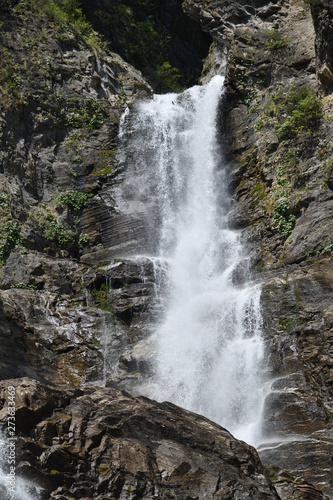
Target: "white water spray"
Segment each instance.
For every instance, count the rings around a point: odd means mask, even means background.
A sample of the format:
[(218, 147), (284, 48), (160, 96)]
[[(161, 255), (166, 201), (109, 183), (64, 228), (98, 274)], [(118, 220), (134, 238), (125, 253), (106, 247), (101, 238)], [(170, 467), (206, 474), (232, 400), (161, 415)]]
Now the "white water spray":
[(240, 287), (232, 283), (233, 273), (243, 257), (238, 233), (228, 230), (227, 221), (229, 202), (226, 187), (226, 166), (222, 164), (222, 154), (217, 138), (217, 114), (223, 87), (223, 78), (216, 76), (205, 87), (196, 86), (180, 94), (156, 95), (152, 100), (140, 103), (133, 113), (127, 113), (122, 124), (122, 135), (128, 160), (127, 178), (123, 193), (126, 197), (129, 212), (145, 213), (150, 232), (150, 246), (159, 258), (169, 261), (169, 296), (165, 298), (165, 316), (152, 340), (157, 348), (154, 380), (147, 389), (140, 388), (147, 395), (158, 400), (168, 400), (188, 409), (202, 414), (224, 426), (238, 437), (256, 445), (259, 437), (258, 426), (263, 400), (261, 373), (263, 353), (263, 342), (261, 338), (260, 291), (251, 285)]
[(14, 440), (6, 438), (0, 431), (0, 499), (7, 500), (39, 500), (41, 497), (37, 487), (32, 482), (17, 476), (15, 466), (13, 460), (13, 456), (11, 453), (14, 446), (15, 448)]

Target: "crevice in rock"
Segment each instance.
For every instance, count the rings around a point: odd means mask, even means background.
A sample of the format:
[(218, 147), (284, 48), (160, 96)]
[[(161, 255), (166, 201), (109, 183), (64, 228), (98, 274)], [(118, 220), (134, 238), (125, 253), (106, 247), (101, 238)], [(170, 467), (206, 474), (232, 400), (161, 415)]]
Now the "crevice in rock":
[[(110, 49), (118, 53), (142, 72), (152, 86), (158, 90), (161, 86), (159, 79), (159, 66), (165, 62), (170, 63), (171, 67), (179, 71), (180, 78), (179, 83), (184, 87), (192, 86), (197, 82), (202, 70), (203, 61), (207, 56), (212, 40), (211, 35), (203, 31), (199, 23), (186, 16), (182, 9), (182, 0), (154, 0), (138, 7), (130, 0), (119, 1), (115, 0), (98, 0), (93, 3), (88, 0), (81, 0), (82, 9), (87, 18), (92, 24), (110, 43)], [(144, 33), (141, 33), (141, 40), (142, 49), (137, 52), (135, 48), (130, 46), (132, 42), (131, 35), (126, 32), (135, 29), (135, 24), (140, 28), (150, 30), (150, 34), (159, 45), (157, 54), (150, 53), (152, 47), (145, 46)], [(118, 23), (114, 20), (117, 15)], [(146, 40), (149, 44), (149, 36)]]

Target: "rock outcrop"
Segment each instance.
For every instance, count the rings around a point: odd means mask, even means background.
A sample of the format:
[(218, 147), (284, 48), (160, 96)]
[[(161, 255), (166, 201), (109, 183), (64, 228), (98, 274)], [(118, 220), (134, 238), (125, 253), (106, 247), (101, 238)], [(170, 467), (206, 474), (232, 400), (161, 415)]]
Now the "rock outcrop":
[[(259, 449), (263, 470), (256, 452), (213, 423), (167, 403), (159, 404), (143, 398), (134, 398), (113, 388), (131, 389), (132, 381), (149, 376), (149, 335), (160, 310), (155, 288), (163, 285), (164, 269), (149, 259), (133, 262), (129, 257), (134, 249), (144, 251), (147, 237), (141, 215), (121, 212), (115, 201), (115, 188), (126, 176), (125, 167), (117, 157), (119, 121), (126, 106), (153, 93), (141, 74), (115, 54), (106, 53), (104, 44), (82, 19), (59, 20), (53, 12), (29, 8), (28, 2), (0, 1), (0, 46), (2, 66), (0, 73), (0, 218), (0, 336), (1, 340), (0, 369), (1, 388), (17, 387), (18, 474), (37, 483), (44, 498), (225, 498), (279, 498), (265, 474), (269, 475), (282, 499), (332, 497), (333, 296), (332, 283), (333, 138), (332, 115), (332, 8), (330, 0), (314, 1), (310, 11), (302, 0), (254, 1), (184, 0), (182, 9), (215, 40), (204, 64), (202, 81), (226, 70), (226, 97), (221, 105), (220, 124), (230, 169), (229, 189), (234, 201), (229, 218), (230, 226), (240, 231), (250, 253), (252, 278), (262, 283), (262, 306), (270, 376), (273, 381), (266, 402), (263, 430), (267, 441)], [(3, 393), (1, 419), (6, 419), (6, 397)]]
[[(332, 299), (331, 276), (332, 227), (331, 164), (333, 160), (332, 139), (331, 58), (332, 15), (330, 2), (278, 1), (252, 2), (245, 6), (243, 2), (195, 1), (185, 0), (184, 10), (215, 38), (215, 54), (227, 54), (226, 97), (222, 111), (221, 125), (227, 136), (225, 148), (230, 160), (230, 191), (234, 197), (234, 205), (229, 217), (230, 226), (241, 231), (252, 258), (253, 276), (263, 283), (262, 302), (264, 329), (270, 357), (269, 365), (274, 381), (266, 401), (263, 430), (269, 441), (258, 448), (262, 461), (274, 468), (277, 488), (282, 497), (295, 494), (290, 490), (290, 476), (281, 475), (281, 468), (296, 477), (305, 479), (329, 495), (333, 492), (331, 475), (332, 411), (332, 334), (330, 320)], [(306, 99), (319, 108), (306, 109)], [(212, 63), (209, 71), (214, 71), (214, 58), (210, 55)]]
[[(108, 499), (175, 498), (187, 500), (198, 498), (278, 499), (276, 492), (267, 479), (255, 450), (244, 443), (236, 440), (224, 429), (204, 418), (181, 409), (169, 403), (158, 403), (142, 397), (135, 398), (114, 389), (105, 389), (89, 386), (82, 389), (64, 391), (27, 379), (15, 379), (0, 383), (1, 401), (0, 419), (6, 425), (7, 413), (8, 387), (14, 387), (16, 392), (16, 426), (20, 436), (17, 443), (17, 472), (28, 482), (32, 477), (41, 499), (73, 499), (82, 498)], [(29, 437), (33, 431), (35, 435), (34, 441)]]
[[(123, 215), (115, 205), (112, 188), (124, 177), (123, 166), (116, 161), (119, 120), (124, 109), (134, 101), (151, 95), (152, 90), (139, 73), (115, 54), (106, 54), (102, 42), (82, 18), (67, 17), (43, 3), (5, 2), (1, 15), (2, 26), (1, 39), (2, 68), (0, 78), (1, 106), (1, 141), (0, 256), (1, 262), (0, 287), (1, 341), (2, 347), (0, 365), (2, 431), (8, 435), (9, 400), (15, 389), (16, 476), (19, 495), (42, 498), (220, 498), (278, 498), (254, 450), (233, 438), (227, 431), (203, 418), (170, 405), (132, 397), (115, 389), (102, 389), (105, 384), (129, 387), (139, 372), (148, 372), (146, 339), (159, 311), (155, 288), (163, 282), (163, 269), (146, 258), (138, 262), (116, 258), (129, 253), (145, 240), (139, 218)], [(1, 481), (9, 463), (1, 458)], [(5, 484), (1, 484), (1, 495), (8, 496)]]

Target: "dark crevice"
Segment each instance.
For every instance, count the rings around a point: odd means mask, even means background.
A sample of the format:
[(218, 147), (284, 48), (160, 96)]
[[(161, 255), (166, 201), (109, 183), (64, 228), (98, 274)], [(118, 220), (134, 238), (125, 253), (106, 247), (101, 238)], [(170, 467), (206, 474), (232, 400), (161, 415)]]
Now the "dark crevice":
[[(209, 48), (212, 42), (212, 37), (207, 33), (203, 32), (199, 24), (186, 16), (182, 9), (182, 0), (146, 0), (140, 3), (133, 0), (97, 0), (93, 3), (88, 0), (81, 0), (82, 10), (95, 29), (101, 33), (110, 44), (110, 49), (114, 52), (118, 53), (128, 62), (140, 70), (156, 91), (177, 90), (177, 86), (182, 87), (188, 87), (196, 84), (201, 73), (204, 60), (208, 54)], [(161, 66), (166, 63), (172, 67), (171, 74), (161, 76)]]

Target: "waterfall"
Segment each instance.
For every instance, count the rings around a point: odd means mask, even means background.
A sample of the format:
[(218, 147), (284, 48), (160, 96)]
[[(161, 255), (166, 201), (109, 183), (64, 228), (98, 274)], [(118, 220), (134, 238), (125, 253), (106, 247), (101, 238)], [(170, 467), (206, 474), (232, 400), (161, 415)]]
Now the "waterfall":
[(9, 500), (39, 500), (41, 497), (39, 488), (31, 482), (21, 477), (17, 476), (14, 465), (9, 465), (14, 463), (11, 453), (11, 450), (15, 449), (14, 439), (10, 438), (8, 439), (0, 430), (0, 499)]
[(144, 394), (160, 401), (167, 400), (203, 415), (224, 426), (237, 437), (256, 445), (259, 438), (258, 423), (264, 398), (262, 387), (263, 342), (261, 335), (260, 290), (250, 283), (241, 286), (234, 283), (236, 271), (240, 263), (247, 264), (239, 233), (229, 230), (227, 220), (230, 204), (227, 188), (227, 172), (217, 131), (217, 118), (223, 90), (223, 77), (216, 76), (206, 86), (196, 86), (180, 94), (156, 95), (150, 100), (139, 103), (133, 110), (126, 112), (121, 125), (121, 137), (127, 170), (120, 197), (128, 212), (146, 218), (148, 247), (152, 255), (168, 263), (168, 285), (164, 297), (164, 315), (151, 340), (156, 350), (153, 381), (138, 388)]

